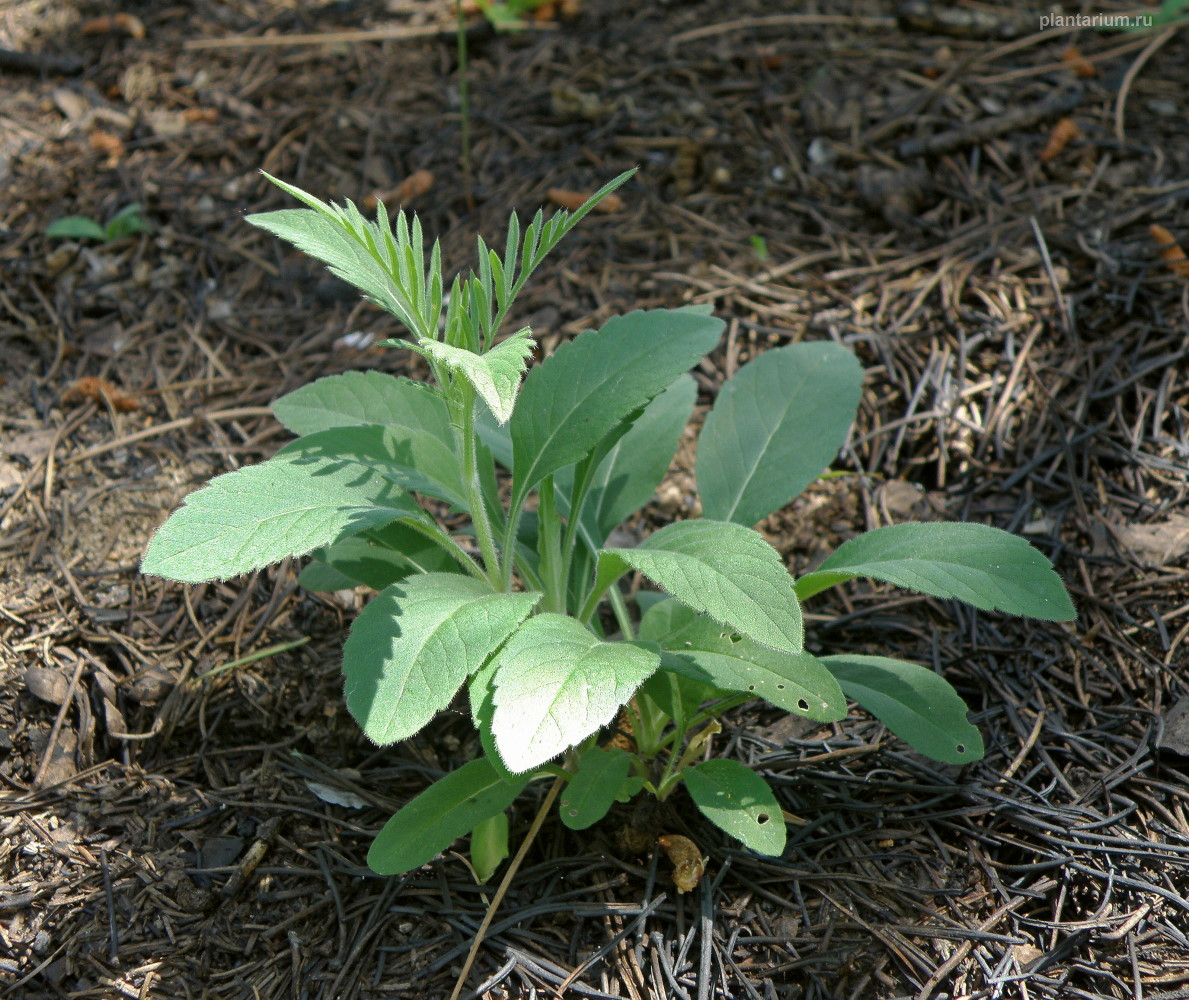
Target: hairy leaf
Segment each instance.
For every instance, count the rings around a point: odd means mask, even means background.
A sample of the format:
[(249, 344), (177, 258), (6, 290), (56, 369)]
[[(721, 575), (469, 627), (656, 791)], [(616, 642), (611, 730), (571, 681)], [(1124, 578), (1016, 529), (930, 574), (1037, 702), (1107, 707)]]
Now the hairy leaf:
[(750, 526), (791, 501), (827, 467), (846, 440), (861, 394), (862, 369), (851, 351), (829, 342), (806, 342), (764, 352), (743, 367), (723, 387), (699, 437), (696, 470), (698, 489), (705, 517)]
[(486, 759), (480, 758), (469, 762), (436, 782), (392, 816), (372, 843), (367, 859), (372, 870), (382, 875), (402, 874), (426, 863), (480, 823), (505, 811), (529, 782), (528, 776), (505, 779), (494, 770)]
[(541, 614), (526, 621), (510, 638), (496, 657), (493, 729), (496, 746), (505, 765), (517, 773), (544, 763), (611, 721), (641, 683), (655, 670), (660, 660), (658, 651), (626, 642), (605, 643), (571, 617), (555, 614)]
[(1047, 559), (1024, 539), (984, 524), (948, 523), (906, 523), (879, 528), (845, 542), (815, 571), (797, 581), (797, 591), (803, 600), (830, 586), (858, 576), (866, 576), (932, 596), (961, 600), (983, 610), (994, 610), (1050, 621), (1071, 621), (1077, 616), (1064, 586)]
[(770, 856), (782, 855), (786, 842), (786, 830), (782, 811), (770, 787), (750, 768), (733, 759), (713, 759), (692, 767), (684, 773), (684, 780), (689, 793), (696, 806), (711, 822), (758, 853)]
[(801, 611), (789, 576), (778, 553), (757, 532), (737, 524), (706, 520), (690, 520), (671, 524), (648, 537), (635, 549), (605, 549), (600, 554), (600, 585), (624, 566), (634, 568), (685, 605), (765, 645), (793, 654), (803, 650), (803, 629)]
[(154, 535), (142, 563), (142, 573), (190, 583), (233, 577), (331, 543), (342, 535), (379, 527), (402, 517), (424, 516), (410, 496), (391, 479), (360, 463), (338, 460), (275, 457), (269, 461), (217, 477), (191, 495)]
[(524, 328), (504, 340), (483, 355), (436, 341), (424, 341), (419, 344), (404, 344), (437, 362), (453, 373), (466, 379), (485, 402), (500, 425), (506, 423), (513, 414), (521, 379), (526, 367), (526, 360), (534, 348), (529, 329)]
[(882, 656), (841, 654), (822, 657), (822, 662), (837, 678), (845, 694), (881, 721), (895, 734), (920, 752), (936, 760), (952, 764), (968, 763), (981, 759), (984, 753), (983, 741), (978, 729), (967, 721), (968, 708), (953, 688), (943, 677), (920, 665)]
[(466, 677), (477, 670), (531, 611), (541, 595), (496, 593), (479, 580), (456, 574), (421, 574), (388, 587), (367, 605), (355, 622), (344, 647), (345, 696), (349, 710), (369, 738), (383, 746), (412, 735), (448, 704)]
[(272, 406), (275, 417), (287, 428), (300, 436), (339, 427), (370, 425), (409, 428), (429, 433), (449, 446), (453, 440), (447, 406), (439, 394), (425, 384), (375, 371), (345, 373), (324, 377), (275, 400)]

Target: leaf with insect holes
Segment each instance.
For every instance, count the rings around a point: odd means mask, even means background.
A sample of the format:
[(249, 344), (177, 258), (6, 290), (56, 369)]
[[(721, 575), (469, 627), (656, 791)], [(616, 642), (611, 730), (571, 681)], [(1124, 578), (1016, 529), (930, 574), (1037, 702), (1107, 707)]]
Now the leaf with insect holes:
[(878, 528), (843, 543), (818, 569), (800, 578), (795, 586), (802, 600), (838, 583), (863, 575), (928, 595), (961, 600), (983, 610), (997, 611), (1050, 621), (1072, 621), (1077, 614), (1063, 585), (1048, 560), (1025, 540), (996, 528), (974, 523), (943, 522), (939, 523), (905, 523)]
[(521, 380), (526, 368), (526, 359), (533, 352), (535, 342), (530, 338), (531, 330), (525, 326), (483, 354), (436, 341), (426, 340), (416, 344), (405, 341), (383, 341), (382, 344), (407, 347), (435, 361), (453, 374), (466, 379), (485, 402), (499, 424), (504, 424), (512, 417)]
[(697, 485), (705, 517), (752, 526), (799, 495), (829, 465), (846, 440), (861, 395), (862, 369), (852, 352), (831, 342), (803, 342), (764, 352), (744, 366), (722, 388), (699, 436), (696, 466)]
[(510, 427), (514, 451), (515, 503), (547, 475), (580, 460), (625, 419), (663, 391), (717, 344), (724, 326), (723, 321), (692, 310), (657, 310), (614, 317), (598, 330), (587, 331), (560, 346), (554, 354), (533, 369), (526, 379)]
[(246, 573), (291, 556), (302, 555), (348, 534), (382, 526), (403, 517), (424, 517), (422, 510), (397, 483), (366, 465), (335, 459), (306, 460), (289, 457), (279, 457), (214, 478), (203, 488), (189, 495), (152, 538), (142, 563), (141, 572), (187, 583), (224, 579)]
[(626, 642), (604, 643), (572, 617), (545, 612), (529, 619), (511, 636), (495, 658), (493, 733), (496, 747), (506, 767), (518, 773), (544, 763), (611, 721), (640, 685), (657, 668), (660, 654), (653, 648)]
[(758, 853), (770, 856), (782, 855), (786, 842), (786, 831), (782, 811), (770, 787), (750, 768), (733, 759), (713, 759), (696, 765), (684, 772), (684, 781), (691, 798), (700, 811), (714, 824)]
[(798, 654), (803, 648), (802, 614), (793, 587), (780, 555), (756, 531), (736, 524), (699, 519), (673, 523), (649, 536), (635, 549), (607, 549), (600, 551), (597, 586), (603, 590), (629, 567), (636, 570), (684, 604), (770, 648)]
[(628, 775), (632, 757), (618, 748), (589, 747), (579, 758), (577, 769), (561, 794), (559, 813), (564, 825), (573, 830), (586, 829), (604, 817), (615, 801)]
[(773, 650), (726, 630), (705, 615), (698, 615), (677, 601), (669, 600), (656, 605), (645, 614), (640, 626), (640, 638), (658, 643), (662, 648), (662, 670), (657, 677), (669, 670), (688, 680), (700, 682), (721, 690), (753, 694), (784, 710), (817, 721), (836, 721), (846, 716), (846, 699), (835, 678), (820, 660), (806, 652), (794, 653)]
[(380, 875), (402, 874), (423, 865), (482, 822), (503, 812), (510, 805), (529, 782), (529, 776), (506, 779), (496, 772), (486, 759), (481, 758), (469, 762), (436, 782), (393, 815), (373, 841), (367, 856), (368, 866)]
[(896, 735), (920, 752), (938, 761), (953, 764), (969, 763), (983, 758), (984, 750), (981, 734), (967, 719), (968, 708), (954, 689), (943, 677), (920, 665), (882, 656), (838, 654), (823, 657), (821, 662), (834, 674), (846, 695), (881, 721)]
[(369, 603), (356, 620), (344, 647), (345, 696), (350, 712), (370, 739), (383, 746), (417, 733), (438, 711), (446, 708), (463, 681), (487, 659), (529, 614), (541, 596), (534, 593), (495, 593), (486, 584), (468, 576), (434, 573), (415, 576), (388, 587)]

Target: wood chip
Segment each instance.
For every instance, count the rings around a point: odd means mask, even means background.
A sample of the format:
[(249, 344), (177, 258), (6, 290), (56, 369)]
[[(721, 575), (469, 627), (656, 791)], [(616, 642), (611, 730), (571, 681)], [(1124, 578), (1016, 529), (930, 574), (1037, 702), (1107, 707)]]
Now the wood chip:
[(118, 13), (113, 15), (94, 18), (83, 23), (80, 29), (81, 34), (86, 35), (109, 34), (124, 34), (132, 38), (141, 39), (146, 38), (146, 31), (143, 23), (137, 16), (127, 13)]

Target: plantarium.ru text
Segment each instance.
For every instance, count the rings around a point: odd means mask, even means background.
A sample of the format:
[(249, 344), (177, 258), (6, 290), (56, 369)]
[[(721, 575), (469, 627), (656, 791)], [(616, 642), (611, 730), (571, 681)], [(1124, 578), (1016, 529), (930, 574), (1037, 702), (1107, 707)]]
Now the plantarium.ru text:
[[(681, 784), (709, 820), (759, 853), (780, 855), (786, 842), (781, 808), (765, 781), (740, 762), (708, 756), (720, 714), (753, 697), (814, 721), (840, 720), (850, 697), (919, 751), (947, 764), (977, 761), (984, 749), (960, 698), (940, 675), (922, 666), (874, 654), (814, 656), (805, 650), (801, 602), (859, 575), (982, 608), (1055, 621), (1073, 619), (1074, 607), (1045, 557), (1020, 538), (978, 523), (908, 523), (879, 528), (841, 545), (818, 569), (796, 580), (753, 525), (791, 501), (829, 465), (845, 440), (859, 400), (862, 370), (852, 353), (829, 342), (798, 343), (761, 353), (723, 386), (701, 432), (695, 469), (703, 516), (666, 525), (632, 548), (607, 546), (614, 527), (649, 501), (668, 467), (696, 400), (690, 369), (718, 344), (724, 323), (700, 308), (631, 312), (576, 337), (524, 375), (534, 344), (528, 328), (500, 337), (517, 295), (542, 260), (599, 200), (629, 178), (618, 176), (576, 212), (535, 217), (523, 232), (513, 214), (502, 255), (479, 241), (478, 270), (446, 287), (438, 243), (426, 254), (419, 221), (379, 210), (375, 222), (275, 180), (306, 207), (250, 216), (249, 220), (316, 258), (402, 322), (412, 339), (385, 342), (421, 354), (433, 376), (428, 384), (369, 370), (326, 377), (275, 401), (275, 416), (299, 437), (266, 462), (218, 477), (188, 498), (155, 535), (144, 559), (143, 572), (188, 583), (233, 577), (291, 556), (314, 555), (299, 580), (312, 591), (365, 585), (378, 591), (351, 628), (343, 653), (346, 705), (369, 738), (384, 745), (411, 737), (464, 690), (484, 754), (441, 779), (395, 814), (374, 840), (367, 861), (377, 873), (400, 873), (421, 865), (468, 832), (476, 873), (487, 878), (507, 854), (507, 808), (531, 781), (553, 778), (562, 823), (582, 830), (642, 791), (664, 800)], [(465, 529), (451, 531), (427, 512), (425, 497), (469, 519)], [(652, 584), (630, 607), (620, 583), (635, 572)], [(607, 729), (616, 724), (632, 738), (608, 743)]]

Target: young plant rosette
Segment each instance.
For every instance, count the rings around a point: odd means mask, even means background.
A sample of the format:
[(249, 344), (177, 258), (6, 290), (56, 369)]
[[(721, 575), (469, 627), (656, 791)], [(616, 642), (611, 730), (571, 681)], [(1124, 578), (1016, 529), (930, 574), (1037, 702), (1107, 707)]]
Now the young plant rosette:
[[(465, 691), (484, 754), (442, 778), (390, 818), (372, 845), (367, 861), (377, 873), (400, 873), (421, 865), (469, 832), (475, 871), (485, 879), (507, 854), (507, 808), (532, 780), (560, 777), (559, 816), (568, 828), (584, 829), (642, 790), (663, 799), (682, 784), (706, 818), (759, 853), (779, 856), (786, 842), (780, 805), (763, 779), (737, 760), (706, 758), (721, 712), (755, 697), (822, 723), (844, 718), (850, 697), (918, 751), (947, 764), (976, 761), (984, 747), (961, 699), (941, 675), (916, 664), (874, 654), (815, 656), (805, 650), (801, 603), (829, 587), (863, 576), (990, 610), (1060, 622), (1075, 617), (1071, 601), (1046, 558), (1020, 538), (978, 523), (908, 523), (879, 528), (843, 544), (816, 570), (796, 580), (753, 525), (790, 502), (828, 467), (845, 441), (859, 400), (862, 372), (852, 353), (830, 342), (797, 343), (760, 354), (723, 386), (700, 434), (695, 472), (704, 516), (670, 523), (631, 548), (606, 545), (613, 529), (649, 501), (669, 466), (696, 399), (690, 369), (718, 344), (724, 324), (701, 308), (629, 312), (564, 344), (524, 375), (534, 343), (527, 328), (499, 338), (516, 296), (540, 262), (600, 199), (628, 179), (630, 171), (606, 186), (575, 213), (537, 214), (523, 234), (513, 214), (502, 256), (480, 241), (478, 270), (446, 286), (437, 242), (426, 257), (420, 222), (379, 210), (374, 222), (273, 179), (306, 206), (248, 218), (322, 262), (403, 323), (413, 339), (384, 342), (419, 353), (433, 377), (426, 383), (373, 371), (330, 375), (275, 401), (274, 414), (297, 438), (268, 461), (217, 477), (189, 497), (155, 534), (142, 572), (188, 583), (233, 577), (292, 556), (313, 555), (299, 581), (311, 591), (367, 586), (378, 592), (355, 621), (343, 650), (346, 703), (367, 736), (381, 746), (409, 738)], [(633, 616), (620, 583), (637, 572), (657, 589), (640, 592)], [(623, 718), (635, 752), (607, 744), (604, 729)], [(450, 531), (429, 509), (464, 515), (466, 527)]]

